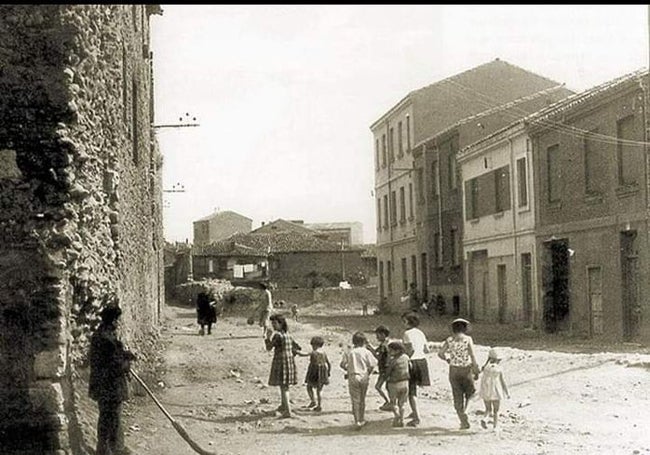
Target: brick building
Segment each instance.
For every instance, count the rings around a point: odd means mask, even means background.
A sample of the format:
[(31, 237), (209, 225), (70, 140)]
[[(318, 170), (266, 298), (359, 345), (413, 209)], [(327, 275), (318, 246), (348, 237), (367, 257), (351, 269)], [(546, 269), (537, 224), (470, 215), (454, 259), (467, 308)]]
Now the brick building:
[(647, 194), (650, 186), (647, 143), (648, 71), (639, 71), (613, 80), (571, 97), (528, 119), (528, 129), (532, 142), (537, 214), (536, 247), (538, 252), (537, 279), (540, 284), (539, 297), (541, 303), (540, 326), (550, 332), (563, 331), (571, 334), (621, 340), (650, 339), (650, 308), (647, 303), (650, 296), (648, 238), (650, 201)]
[(194, 245), (203, 245), (226, 239), (232, 235), (238, 233), (247, 233), (251, 231), (252, 227), (252, 219), (244, 216), (232, 211), (220, 211), (212, 214), (198, 220), (193, 223), (193, 241)]
[[(421, 258), (421, 295), (431, 297), (435, 295), (444, 297), (448, 312), (455, 314), (463, 313), (472, 316), (477, 296), (468, 301), (465, 289), (463, 243), (465, 223), (463, 217), (463, 182), (466, 178), (459, 160), (458, 153), (463, 147), (508, 125), (515, 119), (536, 111), (573, 93), (559, 85), (549, 88), (487, 110), (460, 121), (417, 145), (413, 152), (415, 175), (416, 200), (418, 205), (416, 220), (416, 235), (418, 251)], [(495, 212), (504, 213), (509, 202), (509, 187), (505, 187), (503, 192), (504, 198)], [(501, 183), (508, 183), (510, 174), (506, 165)], [(482, 173), (492, 168), (493, 164), (485, 162), (480, 168)], [(465, 170), (475, 171), (469, 167)]]
[[(416, 236), (417, 221), (416, 216), (421, 207), (416, 201), (413, 151), (417, 146), (422, 147), (427, 140), (438, 135), (461, 120), (520, 98), (557, 86), (555, 82), (498, 59), (411, 92), (370, 126), (373, 135), (375, 174), (375, 190), (377, 221), (377, 252), (380, 299), (387, 298), (388, 304), (399, 305), (400, 298), (406, 291), (404, 283), (414, 282), (424, 296), (429, 292), (431, 257)], [(449, 167), (452, 171), (446, 175), (455, 219), (460, 218), (460, 205), (458, 181), (455, 159), (440, 161), (442, 173)], [(450, 134), (448, 145), (438, 144), (439, 149), (444, 149), (445, 156), (453, 156), (458, 146)], [(462, 292), (462, 271), (455, 283), (453, 292)], [(423, 205), (431, 198), (424, 197)]]
[(0, 82), (0, 244), (0, 400), (0, 440), (3, 454), (86, 454), (95, 443), (96, 405), (87, 398), (86, 359), (89, 337), (98, 321), (98, 313), (109, 297), (116, 294), (124, 311), (122, 337), (141, 354), (139, 367), (146, 370), (163, 299), (161, 189), (161, 158), (152, 128), (153, 103), (149, 23), (150, 15), (161, 12), (158, 5), (1, 5), (0, 10), (1, 67)]
[(459, 155), (464, 180), (465, 220), (464, 250), (467, 262), (468, 289), (472, 303), (468, 311), (474, 319), (518, 323), (551, 332), (613, 340), (649, 339), (650, 328), (646, 321), (649, 310), (644, 301), (650, 291), (648, 245), (649, 202), (648, 197), (647, 118), (646, 114), (648, 71), (637, 71), (568, 97), (523, 119), (463, 149)]

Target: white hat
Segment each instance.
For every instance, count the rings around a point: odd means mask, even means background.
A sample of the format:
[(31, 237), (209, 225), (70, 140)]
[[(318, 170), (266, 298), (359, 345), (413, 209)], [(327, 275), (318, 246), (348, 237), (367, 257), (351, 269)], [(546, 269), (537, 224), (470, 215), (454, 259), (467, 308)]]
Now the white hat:
[(488, 357), (489, 359), (500, 360), (500, 357), (497, 350), (495, 348), (491, 348), (488, 353)]
[(454, 320), (453, 319), (452, 324), (458, 323), (462, 323), (466, 325), (468, 325), (471, 323), (467, 320), (462, 318), (458, 318)]

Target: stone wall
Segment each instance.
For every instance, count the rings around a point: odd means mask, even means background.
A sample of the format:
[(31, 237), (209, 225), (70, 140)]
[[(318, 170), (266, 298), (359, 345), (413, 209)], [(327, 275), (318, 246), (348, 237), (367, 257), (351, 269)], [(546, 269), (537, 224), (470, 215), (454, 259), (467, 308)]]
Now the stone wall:
[(114, 295), (124, 309), (122, 338), (140, 355), (139, 368), (146, 370), (153, 361), (157, 324), (164, 290), (162, 272), (161, 161), (151, 126), (153, 116), (150, 56), (148, 49), (149, 7), (138, 5), (0, 5), (0, 157), (0, 372), (0, 437), (3, 453), (76, 454), (89, 453), (94, 443), (95, 405), (87, 399), (87, 351), (89, 338), (97, 323), (99, 309)]

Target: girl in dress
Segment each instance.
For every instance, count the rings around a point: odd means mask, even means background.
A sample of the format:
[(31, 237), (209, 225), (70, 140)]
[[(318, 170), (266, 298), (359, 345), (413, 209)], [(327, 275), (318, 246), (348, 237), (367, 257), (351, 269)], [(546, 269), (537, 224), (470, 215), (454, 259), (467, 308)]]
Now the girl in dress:
[(329, 384), (329, 379), (331, 371), (331, 365), (327, 356), (322, 350), (324, 343), (324, 339), (319, 336), (314, 336), (311, 340), (312, 352), (308, 354), (297, 353), (301, 356), (308, 356), (310, 360), (305, 379), (306, 386), (310, 401), (308, 408), (316, 412), (322, 411), (321, 400), (321, 392), (324, 385)]
[[(488, 358), (485, 365), (483, 366), (479, 391), (479, 395), (483, 399), (485, 406), (485, 416), (493, 416), (493, 428), (497, 431), (498, 421), (498, 415), (500, 406), (500, 402), (504, 396), (510, 397), (501, 366), (499, 364), (501, 360), (496, 349), (492, 348), (488, 354)], [(483, 419), (481, 423), (482, 428), (487, 428), (487, 422)]]
[(288, 326), (285, 317), (280, 314), (274, 314), (269, 317), (273, 329), (267, 328), (265, 334), (265, 343), (267, 351), (274, 350), (272, 364), (269, 379), (269, 386), (279, 386), (281, 395), (281, 405), (277, 410), (281, 413), (281, 417), (286, 418), (292, 417), (289, 398), (289, 386), (297, 384), (297, 375), (296, 371), (295, 356), (302, 349), (288, 333)]

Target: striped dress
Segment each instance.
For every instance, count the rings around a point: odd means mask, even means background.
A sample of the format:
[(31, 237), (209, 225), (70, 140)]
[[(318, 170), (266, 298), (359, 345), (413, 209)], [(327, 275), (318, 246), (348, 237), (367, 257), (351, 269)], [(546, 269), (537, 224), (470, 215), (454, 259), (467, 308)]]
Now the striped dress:
[(269, 386), (285, 386), (297, 384), (297, 374), (295, 360), (295, 356), (296, 352), (301, 350), (301, 348), (288, 333), (282, 332), (275, 332), (270, 339), (265, 339), (267, 351), (273, 349), (274, 353), (269, 378)]

